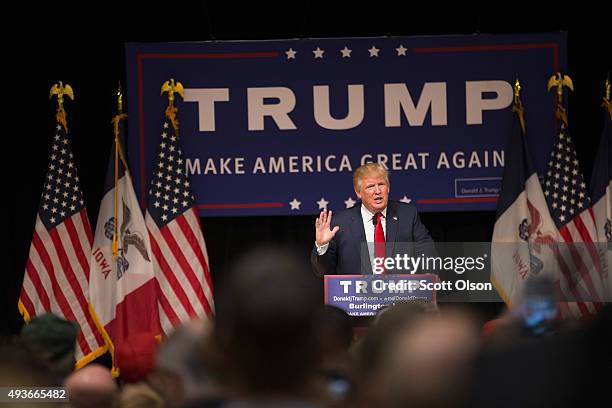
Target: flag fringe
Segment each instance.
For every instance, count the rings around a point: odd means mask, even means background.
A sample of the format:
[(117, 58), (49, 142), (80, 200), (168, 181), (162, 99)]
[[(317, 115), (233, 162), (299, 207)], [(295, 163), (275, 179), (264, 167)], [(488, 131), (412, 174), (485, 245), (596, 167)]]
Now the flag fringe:
[(490, 280), (493, 286), (509, 308), (512, 308), (512, 303), (509, 296), (506, 293), (502, 287), (496, 279), (495, 276), (491, 275)]
[(99, 318), (92, 304), (90, 302), (89, 307), (89, 311), (95, 325), (101, 334), (104, 340), (108, 351), (111, 356), (112, 366), (111, 373), (113, 377), (119, 377), (120, 371), (115, 360), (115, 347), (110, 337), (103, 326), (100, 322)]
[(31, 318), (25, 306), (19, 297), (18, 304), (18, 309), (23, 318), (25, 322), (28, 322), (32, 319)]

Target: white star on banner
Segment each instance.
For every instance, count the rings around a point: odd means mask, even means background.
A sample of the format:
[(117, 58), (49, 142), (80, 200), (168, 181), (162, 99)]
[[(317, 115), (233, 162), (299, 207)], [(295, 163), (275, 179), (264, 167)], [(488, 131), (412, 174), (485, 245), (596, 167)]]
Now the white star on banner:
[(321, 210), (327, 210), (327, 205), (328, 207), (329, 202), (327, 201), (322, 197), (318, 202), (317, 200), (318, 208)]
[(398, 56), (406, 56), (407, 47), (406, 49), (401, 43), (400, 45), (397, 49), (396, 47), (397, 55)]
[(405, 195), (401, 198), (403, 199), (398, 200), (401, 202), (408, 203), (412, 202), (410, 201), (412, 200)]
[(372, 57), (378, 57), (380, 49), (376, 48), (374, 45), (369, 49), (368, 50), (371, 58)]
[(323, 53), (326, 52), (318, 47), (317, 46), (316, 50), (313, 50), (315, 60), (317, 58), (323, 58)]
[(349, 197), (348, 199), (344, 201), (345, 204), (347, 209), (353, 207), (355, 205), (356, 201), (353, 200), (352, 197)]
[(289, 209), (294, 210), (300, 210), (300, 208), (301, 202), (294, 198), (293, 200), (289, 202), (291, 208)]
[(342, 53), (342, 58), (350, 58), (352, 50), (345, 46), (341, 51), (340, 49), (341, 55)]
[(297, 58), (295, 56), (297, 53), (297, 51), (295, 51), (291, 48), (284, 53), (287, 55), (287, 59), (293, 59)]

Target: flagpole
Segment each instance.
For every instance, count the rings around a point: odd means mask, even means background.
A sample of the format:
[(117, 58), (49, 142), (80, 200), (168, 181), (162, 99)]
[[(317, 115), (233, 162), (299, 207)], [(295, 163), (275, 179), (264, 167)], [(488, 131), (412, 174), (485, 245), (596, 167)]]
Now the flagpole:
[(603, 106), (607, 111), (610, 119), (612, 119), (612, 111), (611, 90), (610, 75), (608, 71), (607, 77), (605, 83), (605, 94), (603, 98), (602, 108)]
[(112, 122), (114, 126), (115, 155), (114, 166), (114, 217), (112, 247), (113, 258), (117, 260), (118, 254), (118, 240), (117, 236), (118, 220), (118, 183), (119, 169), (118, 167), (120, 155), (127, 172), (127, 168), (121, 151), (119, 136), (119, 127), (121, 120), (128, 116), (122, 112), (122, 92), (120, 82), (119, 83), (117, 94), (118, 108), (118, 113), (113, 117)]

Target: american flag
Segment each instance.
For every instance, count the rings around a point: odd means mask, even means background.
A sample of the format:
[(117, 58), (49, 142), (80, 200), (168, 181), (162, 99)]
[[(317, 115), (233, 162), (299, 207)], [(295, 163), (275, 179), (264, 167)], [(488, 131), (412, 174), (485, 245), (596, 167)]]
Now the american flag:
[(26, 321), (46, 312), (52, 312), (68, 320), (78, 322), (80, 329), (77, 340), (76, 357), (78, 368), (106, 351), (105, 343), (90, 314), (88, 294), (92, 233), (88, 218), (68, 136), (63, 126), (58, 123), (52, 145), (49, 164), (37, 217), (19, 301), (19, 308)]
[(193, 195), (191, 191), (189, 178), (185, 170), (183, 155), (179, 144), (177, 131), (166, 121), (163, 126), (160, 143), (153, 170), (145, 219), (150, 234), (155, 272), (159, 287), (159, 311), (162, 328), (167, 335), (175, 327), (194, 318), (212, 318), (214, 307), (212, 286), (207, 252)]
[(569, 302), (569, 313), (576, 317), (586, 317), (597, 313), (602, 297), (601, 264), (596, 248), (592, 243), (596, 234), (590, 199), (572, 140), (565, 124), (561, 122), (544, 181), (544, 191), (551, 214), (559, 232), (559, 243), (557, 258), (561, 274), (560, 287), (562, 293)]

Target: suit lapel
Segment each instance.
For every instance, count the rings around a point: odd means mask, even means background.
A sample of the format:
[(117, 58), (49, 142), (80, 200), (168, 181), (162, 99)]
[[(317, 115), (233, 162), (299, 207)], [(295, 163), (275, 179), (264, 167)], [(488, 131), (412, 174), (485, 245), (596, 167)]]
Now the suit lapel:
[(386, 250), (385, 251), (387, 257), (393, 257), (395, 249), (396, 240), (398, 229), (399, 223), (399, 219), (396, 207), (389, 201), (387, 208), (386, 226), (385, 245)]
[(361, 214), (361, 202), (354, 206), (355, 210), (352, 212), (350, 228), (353, 239), (357, 246), (356, 250), (361, 260), (360, 264), (363, 269), (362, 270), (372, 275), (372, 268), (368, 251), (363, 221)]

